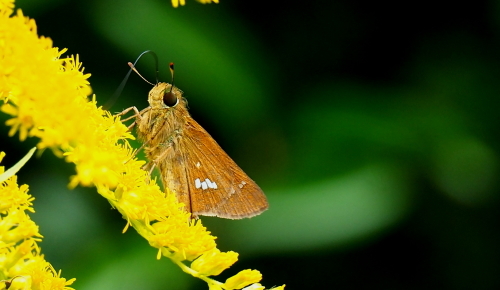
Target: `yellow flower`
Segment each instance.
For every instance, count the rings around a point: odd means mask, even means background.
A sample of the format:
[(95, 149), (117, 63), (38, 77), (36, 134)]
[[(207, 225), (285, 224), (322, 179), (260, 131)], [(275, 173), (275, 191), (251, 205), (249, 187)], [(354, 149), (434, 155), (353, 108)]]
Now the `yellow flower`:
[(223, 271), (228, 268), (236, 262), (238, 257), (238, 254), (232, 251), (227, 252), (223, 253), (215, 248), (210, 251), (208, 251), (199, 257), (191, 264), (191, 268), (196, 271), (203, 275), (209, 276), (214, 275), (219, 275)]
[[(180, 5), (183, 6), (185, 5), (185, 0), (172, 0), (172, 5), (175, 9), (176, 8)], [(220, 2), (217, 0), (196, 0), (199, 2), (203, 4), (218, 3)]]
[(0, 3), (0, 11), (4, 12), (9, 15), (11, 14), (14, 7), (14, 0), (1, 0)]
[(171, 254), (164, 253), (172, 259), (179, 261), (187, 260), (191, 261), (206, 252), (211, 250), (216, 247), (215, 241), (215, 237), (209, 235), (209, 233), (199, 220), (186, 223), (186, 220), (188, 220), (189, 214), (181, 216), (174, 216), (168, 217), (163, 220), (152, 225), (154, 233), (149, 239), (151, 246), (158, 248), (168, 248), (168, 250)]
[(262, 278), (262, 276), (260, 272), (256, 270), (243, 270), (236, 274), (235, 276), (228, 278), (224, 284), (224, 289), (240, 289), (251, 284), (253, 284), (259, 282)]
[(172, 5), (175, 9), (176, 8), (180, 5), (183, 6), (185, 5), (185, 0), (172, 0)]
[(27, 276), (19, 275), (14, 277), (9, 281), (5, 281), (6, 285), (5, 289), (12, 290), (25, 290), (32, 289), (32, 280), (30, 276)]

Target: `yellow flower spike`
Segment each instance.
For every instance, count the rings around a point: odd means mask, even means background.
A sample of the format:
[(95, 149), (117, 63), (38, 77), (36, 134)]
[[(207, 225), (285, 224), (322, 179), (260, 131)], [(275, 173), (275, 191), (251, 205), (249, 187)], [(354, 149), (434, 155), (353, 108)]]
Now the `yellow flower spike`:
[(228, 290), (231, 289), (240, 289), (251, 284), (253, 284), (259, 282), (262, 278), (262, 276), (260, 272), (256, 270), (251, 270), (247, 269), (239, 272), (235, 276), (228, 278), (224, 284), (223, 288)]
[[(40, 289), (67, 290), (73, 289), (67, 286), (72, 284), (74, 279), (67, 280), (61, 277), (50, 264), (43, 257), (37, 244), (41, 237), (38, 231), (38, 227), (25, 212), (34, 210), (31, 208), (33, 199), (27, 192), (28, 188), (26, 185), (19, 187), (17, 184), (17, 176), (14, 175), (0, 183), (0, 228), (1, 245), (0, 258), (0, 272), (6, 279), (2, 281), (8, 290), (36, 290)], [(0, 153), (0, 162), (5, 154)], [(0, 174), (4, 171), (3, 167), (0, 167)]]
[(223, 253), (216, 248), (215, 248), (199, 256), (195, 261), (191, 263), (191, 268), (199, 273), (199, 274), (208, 276), (219, 275), (223, 271), (228, 268), (236, 262), (238, 258), (238, 253), (231, 251)]

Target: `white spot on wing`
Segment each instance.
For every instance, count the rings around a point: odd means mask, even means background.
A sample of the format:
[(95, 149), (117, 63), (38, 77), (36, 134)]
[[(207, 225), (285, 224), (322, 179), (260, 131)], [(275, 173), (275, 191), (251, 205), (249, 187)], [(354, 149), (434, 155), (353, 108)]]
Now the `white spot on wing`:
[(197, 168), (200, 168), (201, 166), (200, 162), (197, 162), (196, 165)]
[(238, 186), (240, 189), (244, 187), (243, 186), (247, 184), (245, 181), (243, 181), (239, 184), (238, 185)]
[(216, 182), (211, 181), (209, 178), (207, 178), (203, 181), (201, 181), (198, 177), (195, 181), (195, 185), (198, 190), (198, 188), (202, 188), (202, 190), (204, 190), (209, 188), (213, 189), (217, 189), (218, 187), (216, 183)]

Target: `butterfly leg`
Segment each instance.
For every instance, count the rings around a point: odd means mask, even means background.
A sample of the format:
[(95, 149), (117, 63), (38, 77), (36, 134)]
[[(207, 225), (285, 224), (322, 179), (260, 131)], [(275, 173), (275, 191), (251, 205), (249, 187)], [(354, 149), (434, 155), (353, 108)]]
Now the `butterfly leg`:
[(149, 172), (150, 177), (153, 171), (156, 167), (156, 163), (153, 162), (153, 164), (150, 169)]
[(142, 119), (142, 115), (147, 111), (150, 110), (150, 107), (146, 108), (141, 111), (140, 111), (134, 106), (133, 106), (126, 109), (121, 112), (116, 114), (115, 116), (122, 116), (130, 112), (130, 111), (134, 111), (134, 114), (131, 116), (121, 120), (123, 122), (125, 122), (134, 118), (136, 119), (132, 124), (128, 126), (128, 129), (131, 130), (137, 123), (139, 121)]
[[(166, 154), (168, 150), (168, 147), (163, 153), (154, 160), (147, 162), (142, 168), (143, 170), (148, 171), (149, 175), (150, 176), (151, 176), (153, 171), (157, 166), (157, 164), (163, 160), (166, 156)], [(148, 143), (149, 142), (145, 142), (139, 149), (135, 150), (134, 151), (134, 157), (136, 153), (137, 155), (137, 152), (143, 149)], [(164, 145), (166, 144), (161, 144)]]
[[(148, 140), (144, 142), (143, 143), (138, 149), (134, 150), (134, 157), (140, 150), (144, 149), (144, 147), (150, 143), (151, 139), (149, 140)], [(131, 126), (136, 124), (136, 122), (134, 122)]]
[(156, 163), (154, 162), (149, 162), (147, 163), (141, 168), (145, 171), (147, 171), (150, 178), (151, 180), (151, 176), (153, 171), (156, 167)]
[[(127, 127), (129, 131), (142, 119), (142, 115), (147, 111), (150, 110), (150, 107), (146, 108), (141, 111), (137, 111), (139, 110), (134, 106), (132, 106), (115, 115), (116, 116), (122, 116), (126, 114), (131, 111), (134, 111), (134, 114), (131, 116), (121, 120), (123, 122), (125, 122), (129, 120), (134, 118), (136, 119), (132, 124)], [(137, 153), (141, 150), (146, 146), (147, 142), (143, 144), (142, 144), (140, 148), (136, 149), (132, 152), (132, 158), (127, 161), (125, 162), (127, 162), (133, 159), (137, 154)]]
[(122, 120), (122, 122), (125, 121), (129, 120), (136, 117), (140, 117), (141, 114), (135, 106), (132, 106), (114, 115), (117, 116), (122, 116), (133, 110), (136, 113), (130, 117), (127, 118)]
[(131, 155), (132, 155), (132, 158), (131, 158), (124, 163), (126, 163), (133, 159), (133, 158), (137, 156), (138, 152), (144, 148), (146, 144), (144, 144), (142, 145), (138, 149), (134, 149)]

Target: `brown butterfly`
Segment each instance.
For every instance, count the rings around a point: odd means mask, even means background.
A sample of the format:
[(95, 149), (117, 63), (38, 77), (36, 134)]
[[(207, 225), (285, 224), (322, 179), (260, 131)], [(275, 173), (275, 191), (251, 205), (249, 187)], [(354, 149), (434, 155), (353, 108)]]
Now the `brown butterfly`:
[[(178, 201), (185, 205), (185, 210), (191, 213), (195, 219), (198, 215), (211, 216), (232, 219), (238, 219), (256, 216), (268, 208), (268, 202), (262, 190), (223, 150), (216, 142), (188, 113), (186, 100), (182, 96), (183, 92), (172, 84), (159, 82), (149, 92), (148, 101), (150, 106), (140, 112), (134, 107), (125, 110), (122, 114), (132, 110), (136, 111), (135, 122), (131, 126), (136, 125), (138, 137), (143, 143), (145, 153), (150, 162), (151, 170), (155, 167), (159, 168), (163, 185), (176, 193)], [(173, 64), (169, 65), (173, 76)], [(140, 75), (130, 63), (132, 69)]]

